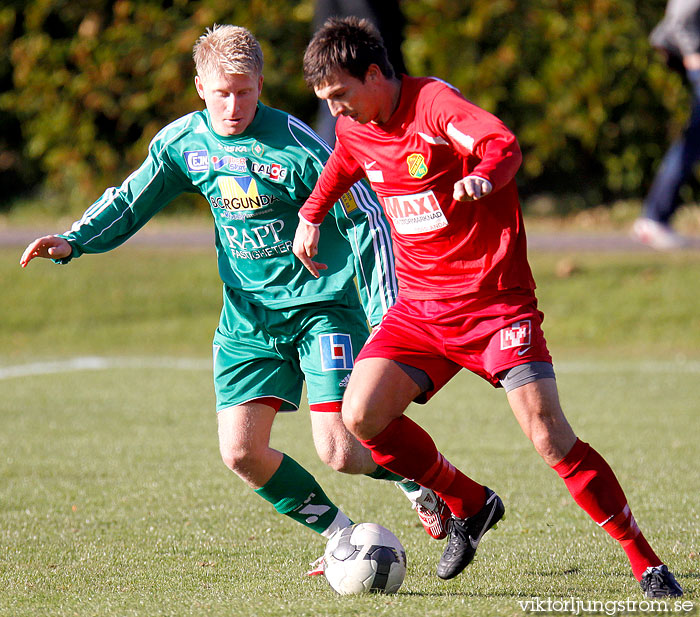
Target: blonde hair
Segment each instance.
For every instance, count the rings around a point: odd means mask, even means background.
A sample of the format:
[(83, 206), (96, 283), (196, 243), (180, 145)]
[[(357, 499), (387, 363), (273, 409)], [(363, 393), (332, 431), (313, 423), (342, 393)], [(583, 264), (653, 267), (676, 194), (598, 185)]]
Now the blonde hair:
[(202, 78), (209, 76), (227, 74), (253, 74), (257, 77), (263, 74), (263, 54), (259, 43), (250, 31), (240, 26), (214, 24), (212, 28), (208, 28), (205, 32), (197, 41), (193, 49), (193, 56), (197, 73)]

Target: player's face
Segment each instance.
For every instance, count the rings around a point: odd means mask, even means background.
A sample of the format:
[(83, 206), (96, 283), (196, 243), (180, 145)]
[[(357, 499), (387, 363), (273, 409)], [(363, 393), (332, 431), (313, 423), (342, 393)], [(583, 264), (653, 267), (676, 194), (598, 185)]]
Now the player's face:
[(344, 70), (335, 71), (323, 85), (314, 88), (315, 93), (318, 98), (327, 102), (331, 113), (334, 117), (342, 116), (349, 116), (354, 120), (362, 124), (386, 121), (381, 116), (380, 99), (374, 73), (374, 64), (368, 71), (364, 81), (352, 76)]
[(262, 89), (263, 77), (245, 74), (220, 74), (220, 75), (195, 76), (195, 84), (199, 95), (205, 102), (210, 115), (215, 132), (223, 136), (239, 135), (244, 132), (251, 123), (255, 115), (257, 103)]

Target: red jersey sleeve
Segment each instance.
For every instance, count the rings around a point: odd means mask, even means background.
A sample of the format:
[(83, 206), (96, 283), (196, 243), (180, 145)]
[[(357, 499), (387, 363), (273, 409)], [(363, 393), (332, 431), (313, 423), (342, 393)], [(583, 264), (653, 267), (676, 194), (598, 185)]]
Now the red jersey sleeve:
[(299, 212), (300, 217), (313, 225), (319, 225), (332, 207), (352, 186), (364, 176), (364, 170), (342, 145), (338, 139), (334, 148), (311, 194)]
[(444, 137), (459, 154), (475, 162), (466, 175), (475, 175), (488, 180), (496, 191), (507, 185), (514, 177), (522, 161), (522, 156), (516, 137), (497, 117), (469, 102), (457, 91), (446, 84), (441, 85), (433, 100), (430, 116), (436, 124), (435, 130)]

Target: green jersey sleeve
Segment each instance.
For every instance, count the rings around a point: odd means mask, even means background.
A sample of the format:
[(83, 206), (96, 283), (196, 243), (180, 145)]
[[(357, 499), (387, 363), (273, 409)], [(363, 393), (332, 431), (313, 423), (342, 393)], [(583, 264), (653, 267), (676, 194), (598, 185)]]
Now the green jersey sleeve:
[(187, 177), (168, 159), (168, 140), (187, 128), (192, 116), (185, 116), (162, 131), (151, 141), (147, 158), (140, 167), (127, 177), (120, 186), (107, 189), (100, 198), (87, 209), (82, 218), (74, 223), (70, 231), (60, 235), (70, 242), (73, 250), (69, 257), (57, 261), (63, 264), (84, 253), (99, 253), (108, 251), (120, 245), (133, 235), (176, 196), (193, 188)]

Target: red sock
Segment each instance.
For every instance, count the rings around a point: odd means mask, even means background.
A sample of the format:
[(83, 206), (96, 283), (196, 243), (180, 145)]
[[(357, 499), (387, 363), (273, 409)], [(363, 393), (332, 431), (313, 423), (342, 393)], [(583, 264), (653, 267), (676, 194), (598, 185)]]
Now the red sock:
[(590, 515), (596, 523), (621, 544), (628, 557), (635, 577), (639, 580), (647, 567), (658, 566), (661, 562), (642, 534), (632, 515), (622, 488), (607, 462), (587, 443), (577, 440), (568, 454), (560, 462), (552, 467), (564, 481), (575, 502)]
[(445, 501), (452, 512), (459, 518), (466, 518), (475, 514), (482, 508), (485, 502), (485, 491), (483, 486), (475, 482), (451, 465), (437, 449), (430, 435), (417, 424), (405, 416), (393, 420), (378, 436), (360, 442), (370, 450), (374, 461), (379, 465), (435, 491)]

